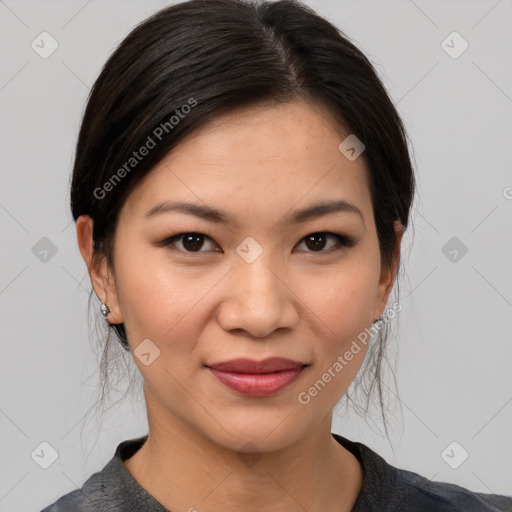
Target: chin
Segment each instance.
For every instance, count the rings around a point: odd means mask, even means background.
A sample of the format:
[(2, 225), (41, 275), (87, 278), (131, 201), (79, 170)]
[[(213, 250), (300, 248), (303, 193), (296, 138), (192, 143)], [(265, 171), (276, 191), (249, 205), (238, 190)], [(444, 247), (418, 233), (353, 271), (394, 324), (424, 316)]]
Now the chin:
[[(294, 418), (295, 415), (286, 412), (279, 414), (273, 414), (270, 418), (266, 418), (260, 413), (241, 419), (234, 417), (230, 420), (224, 415), (221, 428), (218, 424), (214, 431), (209, 428), (207, 432), (203, 432), (212, 442), (232, 451), (245, 453), (254, 452), (271, 452), (286, 448), (307, 434), (308, 428), (304, 422), (300, 422), (300, 426)], [(312, 424), (311, 429), (315, 428)]]

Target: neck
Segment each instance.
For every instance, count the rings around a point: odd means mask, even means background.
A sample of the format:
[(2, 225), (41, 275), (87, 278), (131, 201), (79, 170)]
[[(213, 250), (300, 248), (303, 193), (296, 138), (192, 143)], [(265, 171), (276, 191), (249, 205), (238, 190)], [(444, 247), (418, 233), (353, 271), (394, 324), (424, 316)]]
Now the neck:
[(257, 510), (261, 512), (306, 510), (311, 512), (324, 511), (349, 512), (356, 500), (362, 485), (362, 472), (360, 464), (354, 456), (331, 437), (331, 413), (318, 426), (305, 437), (285, 448), (268, 453), (239, 453), (218, 445), (176, 418), (162, 422), (151, 421), (147, 440), (139, 451), (124, 463), (127, 468), (140, 485), (165, 507), (173, 511), (204, 512), (227, 512), (243, 510)]

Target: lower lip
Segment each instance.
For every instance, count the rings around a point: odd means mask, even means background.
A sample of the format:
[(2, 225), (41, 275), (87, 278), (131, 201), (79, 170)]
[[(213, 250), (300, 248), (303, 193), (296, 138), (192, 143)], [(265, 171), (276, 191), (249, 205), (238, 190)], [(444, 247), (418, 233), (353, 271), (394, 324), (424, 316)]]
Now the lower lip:
[(227, 372), (209, 368), (212, 373), (218, 380), (231, 389), (236, 391), (246, 396), (255, 397), (263, 397), (272, 395), (283, 389), (297, 379), (304, 369), (303, 367), (273, 373), (261, 374), (254, 374)]

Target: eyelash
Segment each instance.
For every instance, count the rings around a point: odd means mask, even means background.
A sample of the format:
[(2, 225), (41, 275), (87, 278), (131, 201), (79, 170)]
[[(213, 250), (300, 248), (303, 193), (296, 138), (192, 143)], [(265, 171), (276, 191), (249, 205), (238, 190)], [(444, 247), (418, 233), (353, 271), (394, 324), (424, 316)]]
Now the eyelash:
[[(314, 254), (329, 254), (343, 249), (344, 248), (351, 248), (356, 244), (356, 240), (353, 238), (348, 236), (330, 232), (314, 232), (307, 235), (302, 239), (300, 240), (299, 244), (306, 240), (309, 236), (316, 235), (326, 235), (335, 238), (338, 242), (338, 246), (329, 250), (311, 251), (305, 251)], [(209, 236), (198, 232), (184, 232), (172, 236), (159, 243), (159, 245), (167, 247), (172, 245), (177, 241), (187, 235), (193, 235), (202, 237), (214, 241)], [(181, 251), (187, 254), (194, 254), (208, 251), (201, 251), (203, 250), (195, 251), (187, 251)]]

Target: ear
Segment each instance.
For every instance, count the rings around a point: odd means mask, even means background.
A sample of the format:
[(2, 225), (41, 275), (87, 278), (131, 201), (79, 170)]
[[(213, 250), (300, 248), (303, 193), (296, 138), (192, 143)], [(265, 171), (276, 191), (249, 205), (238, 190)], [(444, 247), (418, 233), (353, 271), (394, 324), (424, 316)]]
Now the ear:
[(88, 270), (92, 285), (98, 298), (109, 306), (110, 312), (107, 317), (110, 322), (115, 324), (123, 322), (121, 311), (119, 305), (117, 292), (115, 285), (113, 269), (109, 267), (106, 256), (96, 253), (93, 244), (93, 226), (94, 222), (90, 216), (82, 215), (76, 220), (76, 229), (78, 246)]
[(398, 265), (400, 257), (401, 244), (403, 233), (403, 227), (400, 221), (395, 221), (394, 227), (396, 236), (396, 244), (394, 249), (392, 265), (392, 269), (381, 267), (381, 273), (377, 290), (377, 295), (374, 314), (374, 320), (381, 316), (386, 306), (390, 294), (393, 287), (398, 269)]

